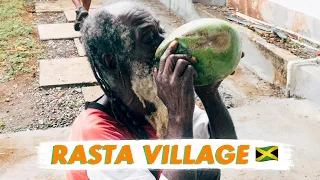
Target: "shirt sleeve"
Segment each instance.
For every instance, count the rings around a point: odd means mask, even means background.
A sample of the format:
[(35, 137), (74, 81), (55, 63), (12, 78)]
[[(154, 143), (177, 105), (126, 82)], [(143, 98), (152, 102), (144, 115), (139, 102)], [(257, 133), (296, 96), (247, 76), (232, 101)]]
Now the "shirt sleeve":
[(82, 139), (87, 141), (90, 140), (124, 140), (128, 139), (124, 129), (118, 125), (117, 125), (115, 121), (109, 119), (111, 118), (106, 114), (99, 111), (94, 111), (88, 116), (85, 125), (82, 125), (81, 129), (81, 133)]
[(208, 128), (209, 122), (209, 120), (206, 111), (200, 109), (196, 104), (193, 116), (193, 129), (194, 139), (210, 139), (210, 136)]

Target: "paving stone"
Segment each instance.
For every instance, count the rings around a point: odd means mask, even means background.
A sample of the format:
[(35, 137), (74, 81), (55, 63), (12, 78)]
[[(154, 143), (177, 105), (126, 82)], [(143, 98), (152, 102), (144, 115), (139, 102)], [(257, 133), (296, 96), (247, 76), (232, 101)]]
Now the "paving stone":
[(76, 38), (81, 36), (81, 33), (74, 30), (74, 24), (72, 23), (64, 23), (60, 24), (44, 24), (38, 25), (38, 31), (40, 40), (44, 40), (61, 39), (69, 39)]
[[(76, 15), (75, 10), (71, 9), (73, 10), (68, 10), (64, 11), (64, 13), (66, 17), (68, 22), (74, 22), (76, 19)], [(95, 9), (90, 9), (89, 11), (89, 15), (90, 14), (95, 12)]]
[(89, 102), (93, 101), (97, 99), (104, 94), (103, 90), (99, 87), (101, 86), (90, 86), (88, 87), (84, 87), (82, 88), (82, 92), (84, 96), (85, 101), (88, 102), (89, 100)]
[[(74, 5), (71, 0), (54, 0), (52, 1), (40, 2), (36, 2), (35, 5), (36, 12), (61, 12), (67, 10), (74, 10), (76, 9)], [(97, 8), (103, 5), (100, 0), (92, 0), (91, 3), (91, 8)]]
[(78, 58), (55, 59), (47, 60), (40, 60), (40, 80), (39, 82), (41, 87), (46, 86), (55, 86), (66, 85), (85, 84), (89, 84), (96, 83), (96, 80), (93, 74), (89, 63), (86, 57), (80, 57)]
[(75, 45), (76, 46), (79, 56), (84, 57), (82, 56), (86, 56), (86, 54), (83, 44), (81, 43), (79, 38), (76, 38), (74, 39)]

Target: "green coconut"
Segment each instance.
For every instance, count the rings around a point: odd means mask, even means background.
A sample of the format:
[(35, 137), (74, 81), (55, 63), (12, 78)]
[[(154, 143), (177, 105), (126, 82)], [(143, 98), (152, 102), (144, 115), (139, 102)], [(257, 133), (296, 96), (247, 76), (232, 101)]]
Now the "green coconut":
[(236, 29), (229, 23), (222, 20), (211, 18), (204, 18), (195, 20), (181, 26), (177, 29), (167, 38), (159, 46), (155, 54), (155, 58), (157, 63), (157, 67), (159, 67), (160, 58), (166, 50), (170, 43), (175, 40), (179, 43), (178, 47), (174, 54), (186, 54), (193, 56), (197, 59), (197, 63), (193, 64), (198, 76), (195, 80), (194, 84), (200, 86), (209, 84), (221, 81), (233, 72), (239, 64), (242, 53), (242, 47), (240, 35)]

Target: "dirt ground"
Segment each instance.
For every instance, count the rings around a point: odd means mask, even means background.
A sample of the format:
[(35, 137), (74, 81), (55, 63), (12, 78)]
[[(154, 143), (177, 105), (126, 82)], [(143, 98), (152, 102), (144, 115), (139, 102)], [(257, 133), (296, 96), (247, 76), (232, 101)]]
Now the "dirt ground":
[[(30, 72), (18, 73), (12, 80), (0, 84), (0, 100), (1, 104), (0, 109), (0, 133), (15, 132), (20, 131), (61, 127), (69, 126), (84, 106), (84, 98), (81, 91), (81, 86), (73, 87), (63, 87), (44, 89), (46, 88), (39, 88), (38, 82), (39, 76), (37, 59), (33, 58), (28, 61), (26, 68), (31, 69)], [(52, 40), (39, 42), (36, 27), (34, 27), (34, 33), (32, 37), (43, 47), (43, 53), (39, 58), (39, 59), (69, 58), (78, 56), (76, 48), (73, 40)], [(32, 12), (26, 12), (26, 13), (30, 19), (28, 19), (30, 24), (35, 23), (39, 24), (58, 23), (62, 23), (67, 21), (63, 13), (42, 13), (37, 14)]]

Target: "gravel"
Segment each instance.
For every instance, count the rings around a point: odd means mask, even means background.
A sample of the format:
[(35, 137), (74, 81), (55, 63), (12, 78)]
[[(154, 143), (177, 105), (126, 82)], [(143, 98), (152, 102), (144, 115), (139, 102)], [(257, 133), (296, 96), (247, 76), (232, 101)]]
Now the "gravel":
[[(41, 44), (44, 48), (45, 53), (38, 59), (49, 59), (66, 58), (79, 57), (75, 44), (73, 39), (69, 39), (67, 40), (51, 40), (41, 41)], [(39, 24), (46, 24), (63, 23), (67, 23), (67, 20), (63, 12), (54, 12), (52, 13), (37, 13), (36, 23)]]
[(84, 107), (85, 102), (80, 87), (76, 87), (62, 88), (58, 87), (56, 88), (46, 89), (38, 88), (38, 91), (35, 91), (34, 96), (36, 112), (36, 116), (35, 116), (32, 124), (28, 126), (28, 130), (45, 129), (50, 128), (65, 127), (70, 126), (75, 119), (79, 114)]
[(228, 91), (224, 86), (222, 83), (219, 87), (219, 89), (220, 95), (222, 99), (225, 104), (225, 105), (228, 109), (236, 107), (236, 98), (228, 92)]
[(68, 22), (63, 12), (54, 12), (52, 13), (37, 13), (37, 17), (36, 22), (38, 24), (51, 24), (66, 23)]
[[(219, 91), (221, 98), (222, 99), (224, 103), (227, 108), (228, 109), (236, 107), (236, 104), (237, 98), (236, 98), (228, 92), (228, 90), (222, 83), (219, 87)], [(199, 97), (195, 94), (196, 99), (196, 103), (200, 108), (204, 109), (203, 105)]]
[[(32, 123), (25, 127), (28, 130), (34, 130), (52, 128), (67, 127), (71, 125), (80, 112), (84, 107), (85, 101), (80, 86), (74, 86), (72, 87), (65, 87), (45, 88), (41, 88), (37, 87), (29, 92), (33, 98), (34, 108), (35, 113), (33, 118)], [(44, 47), (44, 53), (42, 58), (51, 59), (66, 58), (79, 57), (73, 38), (68, 40), (53, 40), (41, 41), (41, 43)], [(39, 24), (66, 23), (67, 20), (64, 14), (60, 12), (58, 13), (37, 13), (37, 18), (36, 23)]]
[(43, 58), (49, 59), (66, 58), (79, 57), (76, 46), (75, 45), (74, 40), (48, 40), (46, 41), (42, 41), (42, 44), (45, 48), (45, 56), (44, 54)]

